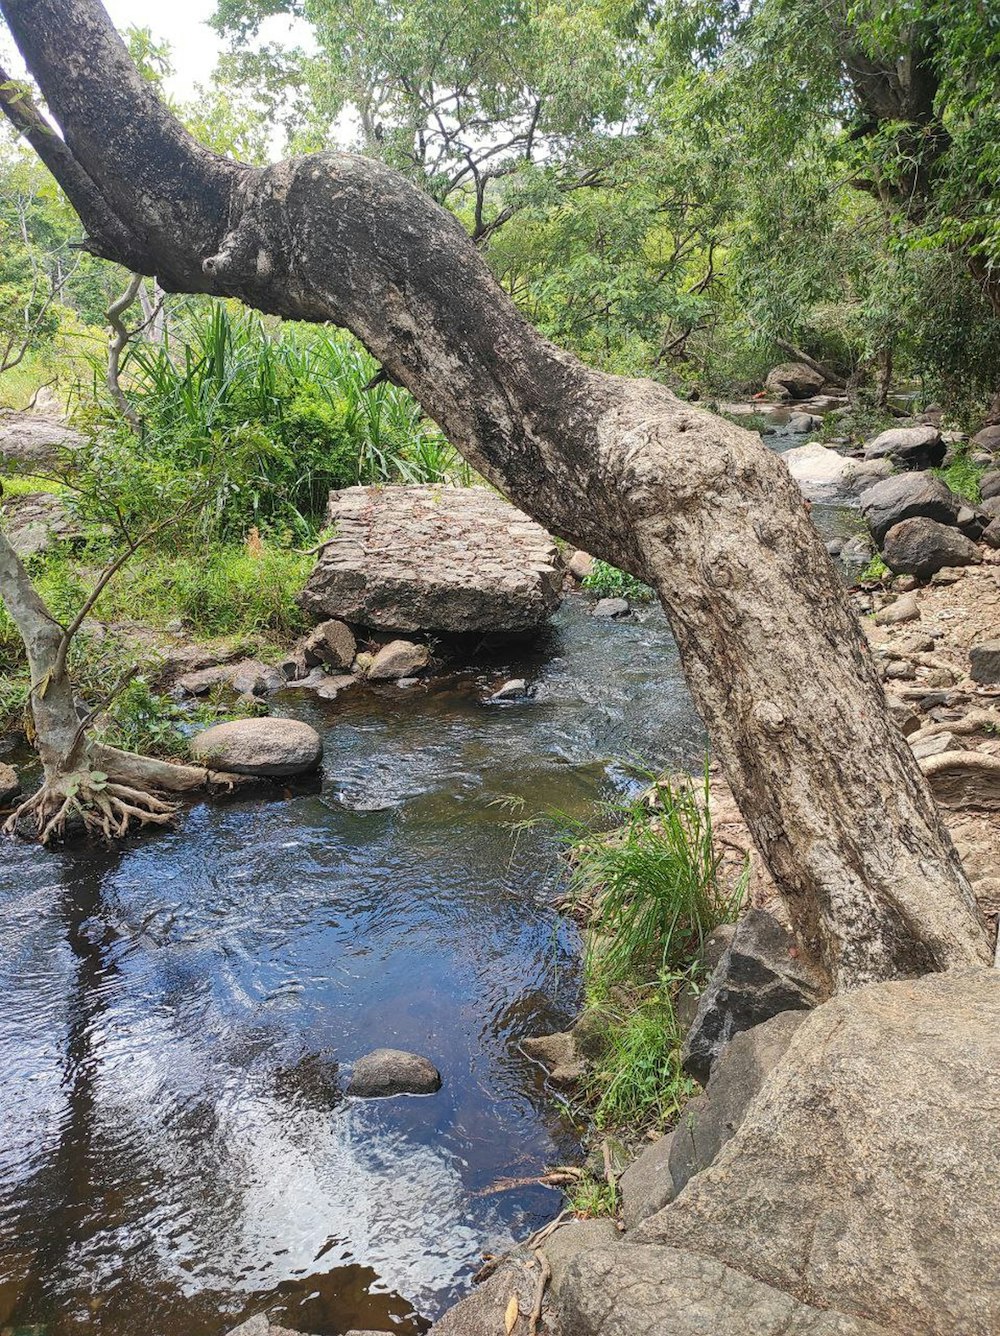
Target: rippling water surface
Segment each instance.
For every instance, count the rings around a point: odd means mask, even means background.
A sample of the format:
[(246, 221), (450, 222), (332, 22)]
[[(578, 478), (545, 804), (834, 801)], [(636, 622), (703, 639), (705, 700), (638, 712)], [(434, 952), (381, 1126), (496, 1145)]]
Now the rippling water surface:
[[(567, 601), (541, 645), (515, 659), (426, 688), (358, 690), (327, 706), (290, 693), (280, 707), (317, 725), (326, 738), (323, 786), (280, 799), (258, 796), (190, 808), (175, 831), (134, 841), (114, 854), (0, 846), (0, 1327), (37, 1336), (216, 1336), (260, 1310), (293, 1329), (331, 1336), (356, 1325), (416, 1334), (464, 1289), (482, 1257), (549, 1219), (560, 1203), (553, 1190), (504, 1182), (529, 1178), (576, 1151), (575, 1137), (518, 1047), (519, 1037), (557, 1027), (571, 1017), (578, 990), (578, 940), (550, 908), (559, 873), (556, 843), (546, 829), (513, 830), (507, 798), (528, 818), (555, 808), (584, 816), (623, 784), (618, 757), (697, 764), (704, 743), (660, 612), (614, 625), (591, 618), (578, 598)], [(426, 1053), (443, 1072), (437, 1096), (362, 1102), (343, 1098), (341, 1065), (382, 1044)], [(524, 674), (537, 690), (529, 703), (486, 706), (490, 683)]]

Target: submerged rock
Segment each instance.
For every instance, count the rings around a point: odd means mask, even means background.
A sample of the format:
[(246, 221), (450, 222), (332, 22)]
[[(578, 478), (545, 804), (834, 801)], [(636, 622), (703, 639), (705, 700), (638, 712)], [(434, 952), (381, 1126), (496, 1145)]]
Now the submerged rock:
[(529, 695), (526, 680), (522, 678), (508, 680), (488, 697), (488, 703), (507, 703), (525, 699)]
[(695, 1020), (682, 1049), (683, 1068), (705, 1085), (716, 1059), (733, 1036), (785, 1011), (807, 1009), (816, 1005), (823, 997), (823, 981), (799, 956), (796, 940), (771, 914), (752, 908), (741, 917), (732, 940), (712, 974), (699, 1004)]
[(404, 632), (429, 631), (453, 634), (474, 633), (507, 636), (533, 630), (544, 624), (560, 603), (564, 566), (554, 540), (538, 525), (493, 492), (480, 488), (429, 486), (354, 487), (330, 493), (329, 519), (336, 533), (323, 549), (298, 602), (312, 616), (340, 618), (352, 624)]
[(410, 1052), (381, 1047), (358, 1059), (354, 1064), (347, 1090), (348, 1095), (366, 1098), (388, 1097), (400, 1094), (430, 1094), (440, 1089), (442, 1083), (439, 1071), (427, 1058)]
[(592, 610), (592, 616), (599, 618), (619, 619), (628, 615), (630, 610), (629, 602), (623, 598), (601, 598), (594, 606)]
[(322, 757), (322, 742), (318, 733), (309, 725), (297, 720), (281, 718), (259, 718), (233, 721), (213, 726), (196, 735), (191, 741), (190, 748), (193, 758), (212, 769), (244, 775), (267, 777), (286, 777), (311, 771), (319, 765)]
[(581, 1054), (577, 1048), (573, 1033), (568, 1031), (523, 1039), (521, 1043), (522, 1050), (529, 1058), (542, 1064), (548, 1069), (550, 1079), (556, 1086), (569, 1086), (580, 1080), (584, 1074), (585, 1068)]

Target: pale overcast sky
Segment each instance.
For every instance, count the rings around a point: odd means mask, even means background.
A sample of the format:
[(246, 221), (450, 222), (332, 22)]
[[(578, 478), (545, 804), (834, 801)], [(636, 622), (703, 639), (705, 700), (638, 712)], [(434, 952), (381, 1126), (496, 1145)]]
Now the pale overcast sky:
[(214, 10), (214, 0), (105, 0), (105, 5), (112, 19), (120, 29), (127, 26), (150, 27), (155, 38), (166, 40), (172, 48), (172, 60), (176, 73), (168, 83), (169, 92), (178, 99), (189, 98), (195, 84), (208, 81), (221, 49), (220, 40), (207, 24)]

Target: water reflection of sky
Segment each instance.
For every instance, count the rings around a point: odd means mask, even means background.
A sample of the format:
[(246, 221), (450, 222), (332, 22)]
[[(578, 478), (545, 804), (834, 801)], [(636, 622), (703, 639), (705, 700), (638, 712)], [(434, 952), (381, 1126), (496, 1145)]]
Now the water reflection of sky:
[[(428, 1317), (459, 1292), (481, 1257), (540, 1225), (558, 1206), (558, 1195), (539, 1186), (500, 1190), (497, 1180), (527, 1178), (573, 1151), (573, 1137), (516, 1041), (565, 1022), (576, 1000), (576, 937), (550, 908), (559, 862), (550, 831), (512, 829), (504, 800), (515, 797), (528, 817), (556, 808), (584, 815), (624, 782), (613, 757), (698, 762), (703, 744), (659, 613), (615, 627), (593, 621), (574, 603), (563, 611), (546, 647), (492, 671), (525, 673), (537, 688), (530, 704), (485, 707), (488, 683), (472, 674), (445, 687), (351, 695), (330, 706), (288, 698), (284, 706), (315, 721), (327, 734), (323, 792), (196, 806), (177, 829), (91, 858), (7, 846), (0, 890), (0, 1064), (0, 1323), (45, 1322), (48, 1334), (218, 1336), (241, 1317), (266, 1308), (291, 1327), (325, 1334), (404, 1321), (411, 1305)], [(364, 1103), (341, 1098), (341, 1068), (379, 1044), (423, 1052), (440, 1067), (445, 1083), (436, 1096)]]

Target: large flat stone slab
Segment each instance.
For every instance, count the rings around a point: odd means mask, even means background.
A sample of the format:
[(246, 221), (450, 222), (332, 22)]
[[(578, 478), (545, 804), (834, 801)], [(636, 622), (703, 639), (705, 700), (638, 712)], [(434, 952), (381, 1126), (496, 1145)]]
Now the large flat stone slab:
[(544, 625), (559, 604), (563, 577), (562, 559), (553, 539), (540, 527), (498, 495), (486, 489), (421, 485), (392, 487), (354, 487), (330, 493), (329, 518), (335, 534), (323, 550), (299, 600), (302, 607), (317, 619), (335, 617), (353, 624), (396, 631), (517, 635)]

